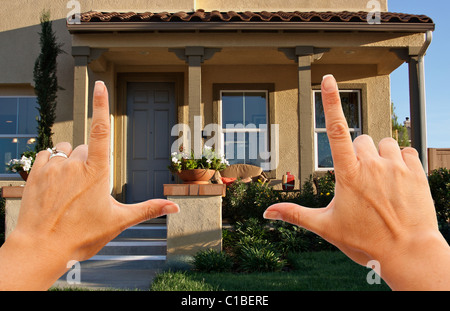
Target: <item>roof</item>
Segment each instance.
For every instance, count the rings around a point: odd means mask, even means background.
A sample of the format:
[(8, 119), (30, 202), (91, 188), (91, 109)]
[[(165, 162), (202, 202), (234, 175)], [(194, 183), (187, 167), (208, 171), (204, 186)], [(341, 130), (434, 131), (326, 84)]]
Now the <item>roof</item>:
[[(297, 11), (293, 12), (285, 12), (281, 11), (275, 12), (252, 12), (248, 11), (244, 12), (237, 12), (233, 11), (225, 12), (214, 11), (210, 12), (206, 12), (202, 9), (195, 12), (188, 12), (166, 13), (168, 12), (156, 13), (147, 12), (141, 13), (129, 12), (125, 13), (113, 12), (98, 12), (94, 11), (86, 12), (81, 14), (81, 22), (345, 22), (349, 23), (356, 22), (367, 22), (368, 12), (350, 12), (346, 11), (338, 12), (301, 12)], [(381, 23), (433, 23), (432, 19), (425, 15), (417, 15), (401, 13), (380, 12)]]
[(69, 30), (114, 30), (127, 30), (140, 30), (181, 29), (200, 29), (204, 28), (213, 29), (225, 28), (232, 29), (289, 29), (312, 30), (347, 30), (392, 31), (396, 29), (403, 31), (423, 32), (433, 30), (435, 26), (432, 19), (425, 15), (385, 12), (380, 12), (380, 25), (375, 25), (367, 23), (368, 12), (351, 12), (347, 11), (335, 12), (285, 12), (281, 11), (275, 12), (238, 12), (232, 11), (226, 12), (198, 10), (194, 12), (179, 12), (173, 13), (163, 12), (159, 13), (145, 12), (141, 13), (131, 12), (103, 12), (91, 11), (80, 14), (80, 24), (68, 24)]

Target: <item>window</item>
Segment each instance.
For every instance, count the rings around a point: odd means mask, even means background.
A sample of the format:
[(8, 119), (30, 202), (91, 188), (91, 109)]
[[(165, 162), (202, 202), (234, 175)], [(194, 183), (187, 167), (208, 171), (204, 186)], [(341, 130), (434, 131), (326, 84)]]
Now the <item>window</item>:
[(221, 124), (223, 132), (222, 140), (223, 152), (230, 164), (249, 164), (259, 166), (267, 160), (264, 156), (268, 150), (268, 91), (253, 90), (251, 91), (221, 91), (220, 97), (221, 103)]
[[(316, 170), (328, 170), (334, 167), (328, 137), (326, 132), (325, 119), (322, 102), (321, 91), (314, 91), (315, 111), (315, 144)], [(361, 108), (360, 91), (356, 90), (342, 90), (340, 94), (343, 110), (348, 124), (350, 133), (353, 140), (358, 136), (361, 135)]]
[(34, 150), (37, 134), (37, 120), (38, 114), (36, 97), (0, 97), (0, 176), (4, 177), (16, 174), (7, 171), (6, 166), (11, 159), (19, 158), (24, 151)]

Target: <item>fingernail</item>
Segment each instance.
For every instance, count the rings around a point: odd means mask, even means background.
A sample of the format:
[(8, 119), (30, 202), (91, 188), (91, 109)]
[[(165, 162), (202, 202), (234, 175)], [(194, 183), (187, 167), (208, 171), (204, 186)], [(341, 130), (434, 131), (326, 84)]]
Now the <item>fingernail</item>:
[(322, 86), (323, 90), (327, 91), (328, 92), (332, 92), (337, 90), (337, 84), (335, 79), (333, 75), (329, 74), (323, 77)]
[(162, 213), (165, 214), (171, 214), (178, 213), (180, 210), (179, 205), (174, 203), (175, 204), (171, 204), (165, 205), (162, 209)]
[(282, 214), (276, 211), (267, 211), (263, 213), (263, 218), (267, 219), (276, 220), (282, 220)]
[(98, 80), (98, 81), (95, 82), (94, 93), (94, 95), (102, 95), (104, 92), (106, 87), (103, 81)]

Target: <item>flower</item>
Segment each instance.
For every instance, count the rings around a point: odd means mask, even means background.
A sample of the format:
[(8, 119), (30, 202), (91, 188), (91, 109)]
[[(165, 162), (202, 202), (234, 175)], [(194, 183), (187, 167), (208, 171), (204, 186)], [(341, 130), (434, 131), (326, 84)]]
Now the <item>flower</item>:
[(200, 169), (209, 169), (216, 170), (220, 171), (226, 168), (229, 164), (222, 154), (222, 156), (215, 152), (214, 148), (210, 146), (203, 146), (202, 153), (200, 158), (194, 156), (193, 152), (189, 153), (185, 151), (187, 149), (180, 147), (178, 152), (171, 152), (171, 162), (168, 167), (170, 171), (174, 173), (179, 172), (183, 170)]
[(172, 158), (172, 162), (176, 164), (180, 162), (174, 155)]
[(16, 173), (21, 171), (28, 172), (31, 170), (32, 166), (34, 163), (35, 156), (35, 152), (29, 151), (23, 153), (20, 159), (11, 159), (7, 164), (7, 170), (12, 171), (10, 172)]

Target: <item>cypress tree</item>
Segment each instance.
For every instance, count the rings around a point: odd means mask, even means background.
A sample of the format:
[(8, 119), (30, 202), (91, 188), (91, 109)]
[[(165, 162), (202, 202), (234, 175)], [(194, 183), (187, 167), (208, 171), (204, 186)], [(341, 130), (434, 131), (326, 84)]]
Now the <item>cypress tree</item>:
[(42, 13), (40, 20), (41, 27), (40, 38), (40, 42), (41, 52), (35, 62), (33, 75), (34, 73), (35, 92), (37, 96), (39, 116), (38, 123), (38, 135), (35, 150), (36, 152), (53, 147), (52, 136), (52, 127), (56, 118), (57, 93), (58, 87), (57, 74), (57, 56), (64, 52), (61, 48), (62, 45), (57, 43), (56, 36), (52, 28), (52, 23), (50, 20), (50, 14), (48, 11)]

